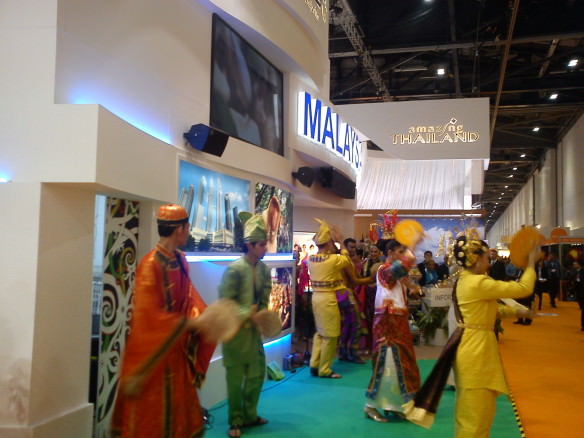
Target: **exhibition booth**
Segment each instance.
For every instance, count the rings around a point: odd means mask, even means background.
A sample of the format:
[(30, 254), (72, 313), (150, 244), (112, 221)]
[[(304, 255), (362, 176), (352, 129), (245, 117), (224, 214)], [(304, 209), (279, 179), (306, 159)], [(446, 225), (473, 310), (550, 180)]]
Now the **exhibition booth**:
[[(270, 227), (269, 253), (265, 259), (272, 272), (271, 309), (279, 313), (284, 329), (278, 337), (265, 340), (267, 359), (280, 361), (291, 350), (295, 264), (292, 255), (293, 231), (315, 232), (315, 216), (338, 224), (346, 235), (352, 234), (352, 214), (355, 209), (355, 184), (367, 158), (359, 133), (328, 103), (328, 12), (325, 4), (287, 0), (266, 3), (213, 0), (158, 2), (131, 1), (99, 7), (88, 1), (38, 1), (24, 9), (16, 1), (3, 6), (0, 29), (9, 46), (3, 46), (3, 141), (13, 147), (3, 149), (0, 191), (4, 242), (16, 252), (2, 256), (7, 289), (20, 292), (6, 297), (3, 325), (7, 340), (0, 363), (1, 392), (16, 394), (17, 399), (0, 401), (0, 435), (21, 433), (37, 437), (106, 437), (114, 404), (121, 356), (129, 326), (137, 262), (158, 240), (154, 215), (161, 204), (177, 201), (188, 210), (192, 231), (186, 250), (192, 282), (207, 302), (217, 300), (217, 286), (227, 265), (241, 255), (241, 210), (264, 214)], [(214, 356), (200, 397), (205, 407), (227, 398), (220, 346)]]
[[(288, 0), (270, 2), (211, 0), (157, 2), (132, 0), (107, 6), (86, 0), (34, 0), (26, 10), (16, 1), (7, 3), (0, 21), (3, 41), (12, 41), (0, 50), (4, 62), (2, 123), (3, 155), (0, 170), (9, 184), (0, 184), (3, 240), (9, 250), (2, 257), (7, 292), (2, 321), (6, 341), (0, 366), (0, 392), (15, 394), (16, 400), (0, 400), (0, 435), (22, 433), (37, 437), (105, 437), (111, 420), (122, 352), (128, 331), (137, 263), (158, 241), (155, 214), (160, 205), (173, 201), (186, 207), (192, 228), (186, 250), (191, 280), (207, 303), (217, 299), (217, 286), (228, 263), (241, 256), (242, 226), (237, 213), (246, 211), (264, 214), (269, 225), (269, 250), (265, 260), (272, 272), (271, 309), (279, 313), (284, 328), (279, 336), (265, 340), (267, 360), (280, 362), (290, 352), (294, 321), (295, 261), (292, 254), (295, 233), (307, 237), (316, 230), (315, 216), (338, 225), (344, 235), (359, 237), (354, 216), (368, 214), (369, 223), (386, 207), (408, 210), (471, 210), (473, 195), (482, 192), (482, 175), (488, 160), (488, 99), (475, 99), (335, 107), (328, 103), (328, 11), (321, 2)], [(216, 348), (201, 396), (202, 405), (210, 406), (227, 397), (220, 347)], [(370, 155), (364, 145), (372, 140), (384, 150)], [(404, 182), (425, 196), (406, 194)], [(431, 205), (443, 193), (449, 198)], [(416, 165), (403, 160), (426, 160)]]

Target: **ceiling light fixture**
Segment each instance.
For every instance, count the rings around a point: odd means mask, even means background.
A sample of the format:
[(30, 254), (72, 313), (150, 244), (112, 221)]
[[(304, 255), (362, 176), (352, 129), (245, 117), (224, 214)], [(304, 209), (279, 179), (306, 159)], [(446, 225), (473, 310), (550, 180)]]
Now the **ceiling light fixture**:
[(537, 132), (541, 129), (537, 126), (533, 128), (532, 130), (533, 132)]
[(558, 93), (552, 93), (549, 97), (550, 100), (554, 100), (557, 99), (558, 95)]
[(505, 184), (504, 188), (508, 188), (510, 186), (506, 185)]
[(525, 158), (526, 156), (526, 154), (522, 154), (521, 153), (520, 158)]
[(570, 60), (568, 64), (568, 67), (573, 67), (577, 66), (578, 63), (578, 59), (576, 58), (574, 58)]
[(517, 167), (513, 167), (512, 171), (513, 169), (514, 171), (517, 170)]
[(513, 175), (510, 175), (507, 177), (512, 178), (513, 178)]
[(437, 75), (441, 76), (445, 75), (445, 69), (443, 68), (437, 68)]

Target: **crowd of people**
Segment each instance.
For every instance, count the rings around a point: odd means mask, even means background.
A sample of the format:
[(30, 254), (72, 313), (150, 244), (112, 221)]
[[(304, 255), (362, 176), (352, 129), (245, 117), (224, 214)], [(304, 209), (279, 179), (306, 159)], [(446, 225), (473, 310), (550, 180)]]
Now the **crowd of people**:
[[(448, 257), (437, 266), (430, 251), (426, 251), (423, 261), (417, 264), (414, 256), (415, 242), (408, 247), (394, 239), (381, 239), (365, 250), (352, 238), (343, 239), (337, 229), (318, 219), (319, 229), (314, 237), (315, 251), (302, 257), (298, 250), (298, 304), (307, 308), (296, 326), (299, 333), (310, 336), (302, 326), (312, 320), (312, 347), (310, 353), (310, 372), (315, 378), (341, 379), (342, 375), (333, 369), (335, 358), (362, 365), (371, 357), (372, 369), (369, 382), (364, 382), (364, 415), (371, 420), (386, 423), (393, 417), (427, 427), (431, 426), (449, 371), (453, 368), (456, 391), (455, 438), (487, 438), (493, 421), (497, 395), (508, 393), (499, 355), (495, 328), (497, 319), (502, 313), (500, 299), (519, 299), (527, 309), (536, 294), (549, 293), (553, 308), (562, 269), (552, 253), (538, 263), (539, 248), (532, 248), (524, 270), (513, 269), (482, 241), (466, 235), (457, 236), (451, 256), (460, 270), (452, 292), (452, 307), (456, 327), (429, 377), (421, 383), (409, 320), (408, 300), (422, 295), (422, 286), (432, 285), (448, 277), (452, 270)], [(185, 256), (177, 249), (187, 240), (189, 227), (187, 212), (180, 206), (171, 204), (160, 208), (157, 219), (160, 239), (155, 248), (142, 259), (137, 270), (133, 317), (124, 355), (112, 431), (118, 437), (198, 437), (204, 434), (203, 412), (196, 391), (202, 384), (216, 343), (223, 342), (223, 361), (227, 380), (229, 437), (239, 438), (247, 427), (266, 425), (269, 421), (259, 415), (257, 408), (266, 371), (266, 362), (262, 339), (272, 287), (271, 271), (261, 260), (266, 253), (267, 231), (263, 216), (240, 212), (244, 230), (244, 255), (229, 265), (219, 286), (220, 302), (207, 307), (191, 283)], [(575, 294), (584, 310), (584, 276), (579, 262), (574, 262), (569, 272)], [(531, 324), (531, 313), (519, 312), (520, 324)]]
[[(393, 239), (380, 241), (363, 251), (354, 239), (336, 238), (327, 224), (322, 221), (315, 239), (317, 253), (298, 259), (300, 276), (298, 295), (311, 291), (315, 328), (310, 366), (313, 377), (342, 378), (331, 368), (336, 353), (341, 360), (362, 363), (367, 354), (371, 358), (373, 367), (366, 393), (364, 411), (366, 417), (378, 422), (389, 422), (391, 417), (406, 419), (426, 427), (431, 425), (436, 406), (435, 391), (427, 388), (436, 386), (436, 376), (421, 384), (409, 321), (408, 300), (421, 293), (421, 286), (430, 286), (449, 277), (454, 269), (447, 255), (439, 265), (428, 250), (417, 265), (410, 249)], [(510, 270), (502, 259), (482, 241), (460, 236), (452, 255), (459, 271), (459, 278), (454, 289), (453, 298), (458, 340), (447, 367), (454, 369), (457, 398), (455, 417), (456, 437), (488, 437), (495, 410), (495, 398), (508, 392), (502, 371), (495, 330), (496, 320), (503, 313), (501, 299), (530, 299), (534, 292), (536, 250), (530, 254), (528, 266), (523, 270)], [(533, 314), (507, 309), (511, 313), (527, 320)], [(447, 374), (439, 373), (438, 385), (445, 386)], [(492, 372), (484, 373), (475, 363), (481, 363)], [(408, 274), (417, 269), (417, 282)], [(359, 315), (362, 322), (354, 323)]]

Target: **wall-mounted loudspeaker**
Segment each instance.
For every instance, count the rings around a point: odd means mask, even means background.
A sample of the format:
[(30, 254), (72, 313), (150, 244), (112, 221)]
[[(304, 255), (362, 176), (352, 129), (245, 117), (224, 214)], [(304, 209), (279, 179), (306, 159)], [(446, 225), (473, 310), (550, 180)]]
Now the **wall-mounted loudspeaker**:
[(320, 167), (318, 178), (323, 188), (327, 188), (339, 196), (348, 199), (354, 199), (356, 194), (356, 186), (354, 182), (333, 167)]
[(221, 156), (225, 149), (229, 136), (223, 132), (205, 125), (203, 124), (197, 124), (191, 126), (190, 130), (183, 135), (187, 142), (195, 149), (217, 156)]
[(312, 186), (314, 180), (315, 174), (314, 170), (312, 168), (303, 166), (299, 168), (297, 172), (292, 172), (292, 176), (305, 186), (310, 187)]

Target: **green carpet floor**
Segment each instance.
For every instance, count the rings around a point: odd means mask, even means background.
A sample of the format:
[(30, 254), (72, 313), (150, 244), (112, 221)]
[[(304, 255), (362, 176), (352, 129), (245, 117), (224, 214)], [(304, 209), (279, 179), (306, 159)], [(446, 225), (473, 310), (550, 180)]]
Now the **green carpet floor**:
[[(279, 382), (267, 381), (260, 398), (259, 414), (269, 420), (268, 425), (243, 430), (242, 436), (257, 437), (307, 438), (360, 437), (372, 438), (379, 437), (406, 437), (410, 438), (437, 437), (454, 437), (453, 411), (454, 407), (454, 391), (445, 391), (432, 430), (427, 430), (403, 420), (398, 420), (387, 423), (377, 423), (364, 417), (363, 410), (365, 389), (370, 377), (371, 364), (360, 365), (343, 362), (337, 362), (333, 368), (344, 376), (339, 380), (314, 378), (310, 374), (308, 368), (299, 369), (294, 373), (286, 373), (285, 379)], [(521, 437), (511, 404), (505, 396), (499, 396), (497, 404), (497, 413), (491, 432), (492, 438), (517, 438)], [(210, 408), (211, 424), (204, 437), (225, 437), (228, 429), (226, 401)], [(433, 360), (418, 360), (423, 379), (429, 373), (434, 362)]]

